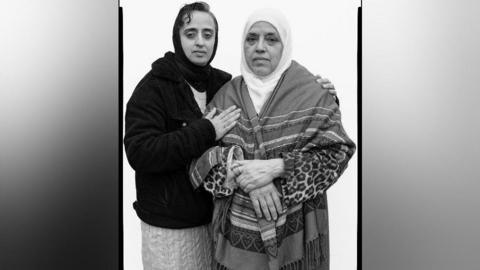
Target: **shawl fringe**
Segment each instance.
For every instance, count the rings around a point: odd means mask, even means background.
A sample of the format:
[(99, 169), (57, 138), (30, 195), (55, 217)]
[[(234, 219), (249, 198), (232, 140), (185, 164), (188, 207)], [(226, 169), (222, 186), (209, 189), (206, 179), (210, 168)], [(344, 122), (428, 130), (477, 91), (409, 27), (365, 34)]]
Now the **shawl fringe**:
[(212, 230), (214, 247), (216, 247), (216, 243), (218, 242), (218, 236), (221, 232), (225, 232), (225, 228), (228, 216), (229, 209), (232, 202), (233, 196), (232, 196), (225, 198), (217, 199), (214, 204), (214, 208), (212, 220)]
[(305, 257), (301, 259), (287, 264), (281, 267), (280, 270), (311, 270), (328, 269), (328, 242), (327, 235), (321, 234), (319, 238), (313, 240), (307, 243), (305, 247)]
[[(279, 270), (325, 270), (329, 269), (328, 256), (328, 237), (322, 233), (319, 237), (307, 243), (305, 247), (305, 257), (301, 259), (287, 264), (282, 266)], [(214, 261), (213, 270), (233, 270), (223, 265), (216, 261)]]
[(232, 270), (228, 268), (217, 262), (214, 262), (214, 266), (213, 269), (216, 270)]

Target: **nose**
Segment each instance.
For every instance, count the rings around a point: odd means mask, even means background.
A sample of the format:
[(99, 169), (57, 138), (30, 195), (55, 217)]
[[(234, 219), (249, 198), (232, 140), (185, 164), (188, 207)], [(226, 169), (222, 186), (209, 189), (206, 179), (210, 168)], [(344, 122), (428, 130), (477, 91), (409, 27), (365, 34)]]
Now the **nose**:
[(198, 35), (195, 43), (197, 46), (203, 46), (205, 43), (205, 41), (203, 37), (201, 36), (203, 35)]
[(262, 39), (260, 39), (256, 44), (255, 50), (258, 52), (263, 52), (265, 51), (265, 47), (264, 40)]

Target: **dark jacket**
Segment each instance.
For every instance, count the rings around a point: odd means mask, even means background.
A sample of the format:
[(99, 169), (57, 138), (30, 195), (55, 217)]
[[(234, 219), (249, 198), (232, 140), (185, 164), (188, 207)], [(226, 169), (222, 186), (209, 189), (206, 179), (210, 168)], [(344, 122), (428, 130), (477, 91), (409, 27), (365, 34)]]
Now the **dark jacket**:
[[(191, 160), (198, 157), (209, 148), (215, 144), (215, 130), (210, 121), (202, 118), (202, 114), (196, 103), (189, 85), (185, 82), (173, 61), (172, 53), (167, 53), (164, 57), (159, 59), (152, 64), (152, 68), (138, 84), (127, 104), (125, 126), (125, 136), (124, 141), (128, 160), (135, 172), (137, 200), (133, 205), (140, 219), (153, 226), (169, 228), (187, 228), (206, 224), (211, 221), (213, 206), (211, 195), (202, 189), (193, 190), (188, 177), (188, 167)], [(209, 102), (220, 87), (231, 79), (231, 75), (217, 69), (212, 69), (211, 86), (207, 91), (207, 102)]]

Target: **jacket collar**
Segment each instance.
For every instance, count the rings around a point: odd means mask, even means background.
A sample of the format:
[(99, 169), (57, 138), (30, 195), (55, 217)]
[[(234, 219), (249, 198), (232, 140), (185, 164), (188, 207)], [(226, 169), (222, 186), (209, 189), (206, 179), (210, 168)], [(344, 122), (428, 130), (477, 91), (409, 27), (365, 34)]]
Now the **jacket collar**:
[(176, 82), (180, 82), (184, 81), (183, 77), (179, 74), (181, 74), (175, 62), (174, 58), (174, 54), (172, 52), (169, 52), (165, 53), (164, 57), (158, 59), (152, 63), (152, 73), (157, 77), (165, 79)]

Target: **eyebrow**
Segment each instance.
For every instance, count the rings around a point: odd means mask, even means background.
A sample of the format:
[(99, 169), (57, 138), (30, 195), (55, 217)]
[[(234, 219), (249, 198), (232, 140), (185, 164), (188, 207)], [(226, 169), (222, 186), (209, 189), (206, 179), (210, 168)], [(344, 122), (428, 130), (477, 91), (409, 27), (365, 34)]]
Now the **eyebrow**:
[[(278, 36), (280, 35), (275, 32), (268, 32), (263, 35), (265, 36)], [(246, 36), (259, 36), (261, 35), (255, 32), (250, 32), (246, 34), (248, 35)]]
[[(198, 29), (193, 27), (189, 28), (187, 26), (184, 30), (184, 32), (188, 32), (193, 31), (197, 32), (198, 30)], [(210, 28), (203, 28), (205, 29), (201, 29), (201, 31), (209, 31), (214, 32), (214, 29)]]
[(276, 33), (268, 33), (264, 36), (270, 37), (272, 36), (275, 37), (281, 37)]

